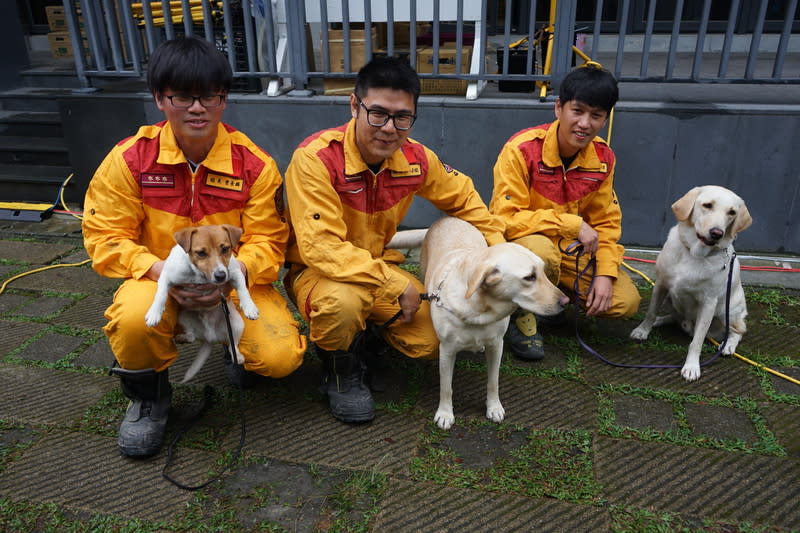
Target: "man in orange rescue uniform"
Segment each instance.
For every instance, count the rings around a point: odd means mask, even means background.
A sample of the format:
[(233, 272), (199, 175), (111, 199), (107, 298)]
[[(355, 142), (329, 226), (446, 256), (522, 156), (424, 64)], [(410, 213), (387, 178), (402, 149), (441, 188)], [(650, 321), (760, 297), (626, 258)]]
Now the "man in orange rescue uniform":
[(395, 58), (375, 58), (359, 71), (350, 103), (351, 120), (342, 126), (315, 133), (300, 143), (286, 172), (287, 195), (295, 239), (289, 246), (286, 260), (291, 264), (286, 288), (310, 326), (310, 336), (326, 370), (322, 390), (327, 394), (332, 416), (346, 422), (364, 422), (374, 418), (374, 402), (363, 376), (377, 361), (373, 347), (361, 349), (368, 323), (383, 324), (401, 310), (402, 318), (381, 332), (383, 337), (393, 349), (413, 358), (436, 358), (439, 344), (430, 319), (428, 302), (421, 303), (422, 283), (397, 265), (405, 259), (399, 252), (385, 249), (418, 194), (441, 210), (471, 222), (482, 232), (489, 244), (503, 242), (503, 224), (489, 213), (469, 177), (442, 163), (432, 151), (409, 138), (416, 116), (420, 84), (417, 74), (405, 61)]
[(168, 369), (178, 356), (173, 342), (179, 307), (201, 309), (220, 304), (220, 289), (215, 285), (174, 286), (161, 322), (152, 328), (146, 326), (144, 315), (151, 304), (164, 261), (175, 243), (173, 234), (182, 228), (211, 224), (230, 224), (244, 229), (236, 252), (253, 299), (260, 311), (260, 319), (246, 321), (239, 348), (245, 359), (244, 369), (227, 360), (228, 379), (239, 386), (253, 382), (253, 373), (276, 378), (288, 375), (301, 365), (307, 344), (283, 297), (272, 286), (283, 263), (289, 228), (283, 209), (282, 180), (274, 160), (243, 134), (220, 122), (233, 76), (227, 58), (206, 40), (189, 37), (166, 41), (153, 52), (149, 62), (148, 83), (158, 108), (167, 120), (140, 128), (135, 135), (118, 143), (100, 165), (89, 186), (85, 199), (84, 240), (95, 270), (105, 276), (124, 279), (105, 315), (109, 321), (104, 329), (119, 367), (112, 370), (120, 377), (123, 392), (131, 401), (119, 430), (119, 447), (126, 456), (143, 457), (157, 453), (161, 446), (171, 400)]
[[(588, 315), (608, 317), (628, 317), (638, 310), (640, 295), (629, 277), (620, 267), (624, 250), (618, 242), (621, 235), (621, 211), (614, 189), (615, 154), (604, 140), (596, 136), (606, 124), (618, 97), (617, 83), (612, 74), (594, 66), (576, 68), (563, 79), (555, 105), (556, 121), (520, 131), (511, 137), (504, 146), (494, 168), (494, 186), (490, 209), (506, 222), (506, 238), (531, 250), (544, 260), (548, 278), (569, 293), (573, 292), (573, 283), (578, 275), (574, 258), (561, 251), (575, 241), (579, 241), (585, 251), (581, 271), (590, 257), (596, 257), (596, 275), (588, 292), (589, 280), (585, 278), (580, 288), (580, 300)], [(514, 356), (526, 360), (540, 360), (544, 355), (543, 343), (534, 314), (519, 312), (512, 316), (507, 336)]]

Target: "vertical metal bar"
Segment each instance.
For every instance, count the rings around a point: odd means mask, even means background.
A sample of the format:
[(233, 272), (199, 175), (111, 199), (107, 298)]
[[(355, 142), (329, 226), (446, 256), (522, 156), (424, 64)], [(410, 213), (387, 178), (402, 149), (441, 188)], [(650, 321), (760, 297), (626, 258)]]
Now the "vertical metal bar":
[(182, 19), (185, 35), (189, 36), (193, 35), (193, 16), (189, 2), (189, 0), (181, 0), (182, 15)]
[(739, 7), (739, 0), (732, 0), (729, 12), (728, 21), (725, 34), (718, 72), (718, 78), (722, 79), (726, 77), (729, 60), (732, 46), (733, 34), (737, 19)]
[(129, 2), (120, 2), (124, 30), (133, 71), (137, 76), (141, 76), (142, 72), (142, 61), (140, 45), (140, 41), (138, 38), (138, 33), (134, 25), (131, 7)]
[(255, 48), (255, 37), (253, 28), (254, 20), (250, 7), (250, 0), (246, 0), (241, 3), (241, 5), (243, 12), (243, 23), (245, 35), (245, 41), (244, 43), (248, 66), (248, 70), (251, 72), (257, 71)]
[(433, 37), (432, 70), (432, 74), (436, 76), (439, 72), (440, 53), (439, 49), (440, 35), (440, 9), (439, 11), (440, 4), (439, 0), (433, 0)]
[(203, 20), (204, 31), (205, 35), (205, 39), (213, 43), (215, 41), (214, 36), (213, 19), (213, 15), (209, 1), (210, 0), (202, 0)]
[(786, 10), (784, 18), (784, 23), (773, 68), (772, 78), (777, 80), (781, 78), (786, 53), (793, 23), (794, 15), (797, 8), (797, 0), (790, 0), (787, 4)]
[(236, 64), (236, 54), (235, 45), (233, 37), (233, 32), (230, 0), (223, 0), (223, 12), (224, 36), (223, 40), (229, 63), (234, 74), (235, 75), (237, 71)]
[[(487, 45), (487, 23), (486, 25), (487, 17), (487, 9), (486, 0), (482, 0), (480, 18), (482, 22), (480, 32), (480, 41), (482, 44), (481, 49), (473, 52), (474, 53), (479, 53), (481, 57), (485, 57)], [(478, 74), (482, 76), (485, 74), (486, 61), (479, 61), (479, 65)]]
[[(463, 25), (464, 27), (463, 12), (463, 0), (457, 0), (457, 10), (456, 43), (456, 72), (460, 74), (462, 71), (462, 63), (463, 59), (462, 54), (464, 44)], [(475, 42), (473, 39), (473, 54), (479, 53), (479, 51), (474, 49)]]
[(304, 25), (305, 21), (304, 10), (304, 2), (292, 1), (286, 3), (287, 28), (289, 43), (294, 43), (294, 46), (288, 46), (290, 73), (295, 89), (303, 89), (307, 85), (308, 79), (308, 75), (305, 63), (305, 32)]
[[(264, 15), (264, 21), (266, 34), (264, 38), (266, 42), (266, 63), (268, 71), (271, 73), (277, 72), (276, 55), (274, 36), (274, 19), (271, 1), (268, 0), (263, 2), (265, 10)], [(288, 0), (278, 0), (285, 2)]]
[(577, 0), (563, 0), (556, 6), (555, 29), (555, 37), (551, 44), (553, 48), (551, 75), (551, 81), (557, 86), (571, 69), (572, 47), (574, 40), (574, 26), (576, 14), (576, 8)]
[(592, 38), (592, 49), (590, 54), (592, 58), (597, 58), (599, 51), (600, 37), (602, 21), (603, 0), (597, 0)]
[(531, 75), (534, 73), (533, 68), (535, 61), (535, 56), (534, 37), (536, 29), (536, 22), (537, 0), (531, 0), (528, 20), (528, 42), (526, 58), (526, 67), (525, 71), (526, 75)]
[(323, 65), (323, 73), (330, 73), (330, 48), (328, 28), (329, 28), (328, 19), (327, 3), (326, 0), (319, 0), (322, 39), (321, 48), (321, 57)]
[(648, 69), (649, 56), (652, 40), (655, 14), (656, 2), (655, 0), (650, 0), (647, 17), (645, 34), (643, 44), (639, 75), (640, 79), (646, 78)]
[(411, 0), (409, 3), (410, 8), (409, 15), (409, 33), (410, 53), (409, 60), (412, 67), (416, 68), (416, 37), (416, 0)]
[(756, 64), (758, 58), (760, 42), (763, 31), (764, 21), (766, 17), (766, 12), (768, 0), (762, 0), (760, 5), (759, 12), (752, 38), (747, 62), (745, 70), (745, 79), (751, 80), (753, 77)]
[(627, 33), (627, 26), (629, 17), (630, 5), (630, 0), (623, 0), (622, 10), (619, 25), (620, 30), (619, 31), (614, 71), (615, 77), (619, 79), (622, 73), (622, 68), (624, 60), (624, 45)]
[(124, 68), (124, 62), (122, 56), (121, 48), (119, 40), (120, 34), (119, 28), (117, 24), (116, 13), (114, 4), (109, 0), (103, 0), (103, 9), (105, 16), (105, 24), (107, 29), (108, 41), (110, 45), (114, 67), (117, 72), (122, 72)]
[(349, 18), (350, 20), (349, 11), (349, 4), (348, 0), (341, 0), (342, 25), (343, 31), (343, 46), (344, 72), (352, 72), (351, 66), (350, 45), (350, 33)]
[(699, 80), (702, 63), (705, 38), (707, 34), (708, 25), (710, 14), (711, 0), (704, 0), (703, 9), (699, 29), (698, 27), (697, 39), (694, 57), (691, 76), (695, 81)]
[[(67, 26), (71, 39), (73, 50), (81, 50), (81, 48), (76, 48), (76, 44), (82, 46), (80, 39), (80, 32), (76, 12), (71, 0), (62, 0), (62, 4), (65, 12)], [(86, 71), (83, 54), (81, 53), (75, 53), (74, 56), (77, 77), (81, 86), (85, 88), (91, 87), (89, 79), (86, 75)]]
[(364, 0), (364, 15), (365, 55), (364, 59), (365, 63), (371, 60), (372, 56), (372, 25), (371, 4), (371, 0)]
[(154, 24), (151, 4), (149, 0), (143, 0), (142, 5), (143, 15), (144, 15), (146, 39), (148, 47), (148, 55), (150, 55), (159, 43), (160, 39), (157, 40), (154, 28)]
[[(393, 0), (387, 0), (387, 56), (394, 56), (394, 4)], [(409, 40), (409, 46), (411, 46), (411, 42)]]
[(682, 16), (684, 1), (682, 0), (677, 0), (676, 2), (671, 33), (670, 36), (670, 41), (665, 70), (665, 79), (669, 80), (673, 78), (673, 72), (676, 61), (677, 49), (680, 33), (680, 27), (682, 20)]
[(175, 39), (175, 33), (169, 0), (161, 0), (162, 9), (163, 15), (163, 23), (167, 39)]
[[(84, 0), (81, 4), (81, 9), (91, 54), (95, 61), (95, 69), (102, 72), (107, 70), (106, 60), (100, 37), (99, 15), (102, 10), (94, 0)], [(76, 32), (70, 33), (70, 37), (73, 44), (74, 56), (83, 55), (84, 47), (80, 33), (80, 29)]]
[(511, 45), (510, 37), (511, 15), (513, 4), (513, 0), (507, 0), (505, 8), (504, 19), (504, 28), (503, 37), (504, 49), (503, 60), (501, 70), (501, 74), (505, 76), (509, 74), (509, 57), (511, 54), (510, 43)]

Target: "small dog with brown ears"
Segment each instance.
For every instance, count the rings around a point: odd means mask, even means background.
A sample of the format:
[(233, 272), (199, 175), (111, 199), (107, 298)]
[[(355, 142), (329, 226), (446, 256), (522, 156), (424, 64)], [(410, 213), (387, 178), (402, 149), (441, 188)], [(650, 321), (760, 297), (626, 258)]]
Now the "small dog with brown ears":
[[(223, 224), (187, 228), (177, 231), (174, 236), (176, 243), (166, 260), (157, 284), (157, 290), (152, 304), (145, 316), (146, 325), (153, 327), (159, 323), (164, 312), (170, 288), (176, 285), (193, 284), (213, 284), (220, 285), (229, 282), (238, 294), (242, 311), (247, 319), (256, 320), (259, 316), (259, 311), (249, 293), (244, 275), (232, 251), (242, 235), (242, 229), (231, 225)], [(213, 343), (230, 344), (224, 311), (220, 304), (207, 309), (193, 310), (181, 308), (178, 317), (179, 334), (174, 337), (176, 342), (193, 342), (198, 339), (203, 341), (195, 359), (187, 370), (182, 383), (187, 382), (199, 371), (212, 351)], [(244, 328), (244, 322), (228, 294), (226, 301), (233, 339), (230, 349), (239, 364), (243, 364), (245, 360), (237, 348)]]

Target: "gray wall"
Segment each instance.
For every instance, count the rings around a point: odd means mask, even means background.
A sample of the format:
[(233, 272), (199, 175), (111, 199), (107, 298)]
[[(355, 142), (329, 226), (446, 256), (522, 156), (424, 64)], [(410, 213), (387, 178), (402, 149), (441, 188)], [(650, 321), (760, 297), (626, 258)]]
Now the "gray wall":
[[(740, 235), (736, 248), (742, 251), (800, 253), (800, 184), (796, 169), (800, 168), (800, 152), (796, 148), (800, 139), (800, 105), (627, 102), (623, 99), (616, 109), (611, 142), (618, 156), (615, 187), (623, 209), (623, 244), (659, 247), (674, 221), (669, 205), (693, 186), (708, 184), (725, 185), (745, 198), (755, 223)], [(491, 197), (492, 167), (503, 143), (519, 129), (553, 120), (553, 103), (528, 99), (484, 98), (474, 101), (450, 97), (422, 96), (412, 137), (433, 149), (443, 161), (471, 176), (486, 202)], [(224, 120), (247, 134), (274, 157), (282, 171), (288, 166), (293, 148), (309, 134), (326, 127), (342, 124), (350, 118), (346, 97), (268, 98), (256, 95), (232, 95)], [(145, 93), (125, 95), (72, 96), (60, 101), (78, 192), (83, 191), (97, 165), (114, 143), (133, 133), (142, 122), (155, 122), (163, 118)], [(409, 227), (428, 226), (439, 214), (427, 201), (417, 200), (403, 224)]]

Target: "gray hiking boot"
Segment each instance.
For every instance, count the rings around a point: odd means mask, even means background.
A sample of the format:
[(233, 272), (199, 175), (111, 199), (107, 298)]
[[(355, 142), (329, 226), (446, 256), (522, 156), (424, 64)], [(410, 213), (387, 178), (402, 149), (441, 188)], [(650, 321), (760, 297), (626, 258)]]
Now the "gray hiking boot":
[(136, 370), (127, 370), (120, 368), (113, 368), (110, 372), (119, 376), (123, 393), (131, 400), (119, 429), (118, 446), (123, 454), (130, 457), (147, 457), (158, 453), (162, 445), (166, 424), (171, 403), (172, 390), (168, 378), (168, 370), (156, 373), (154, 369)]
[(514, 356), (520, 359), (528, 361), (537, 361), (543, 359), (545, 354), (542, 335), (537, 330), (537, 322), (534, 314), (526, 312), (519, 312), (512, 314), (511, 318), (506, 336)]
[(328, 396), (330, 410), (334, 417), (345, 422), (364, 422), (371, 421), (375, 415), (375, 405), (370, 390), (364, 383), (364, 365), (352, 353), (342, 350), (328, 351), (317, 348), (317, 353), (322, 360), (325, 373), (324, 380), (320, 387), (320, 391)]

